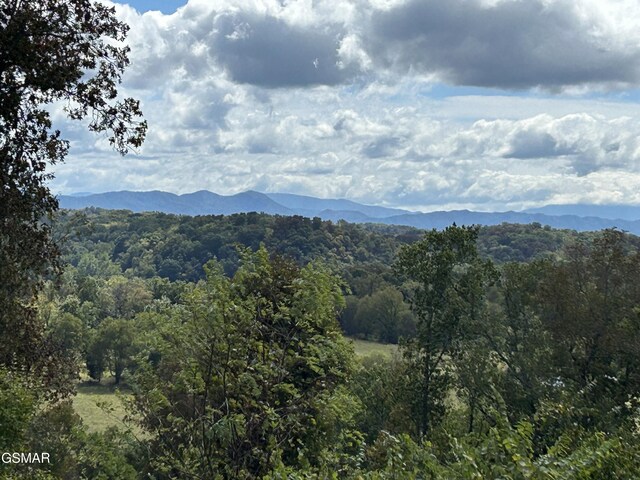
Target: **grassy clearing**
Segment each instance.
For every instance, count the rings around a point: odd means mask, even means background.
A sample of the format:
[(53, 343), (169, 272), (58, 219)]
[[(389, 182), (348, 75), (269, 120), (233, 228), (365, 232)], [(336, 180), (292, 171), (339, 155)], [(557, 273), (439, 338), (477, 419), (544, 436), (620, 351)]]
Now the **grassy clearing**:
[[(73, 400), (74, 409), (82, 419), (89, 431), (102, 431), (112, 426), (124, 428), (123, 420), (126, 414), (121, 398), (117, 395), (115, 386), (108, 379), (102, 383), (92, 382), (82, 382), (77, 387), (77, 394)], [(121, 390), (126, 396), (126, 389)]]
[(375, 342), (362, 340), (358, 339), (352, 339), (354, 346), (355, 354), (362, 357), (366, 356), (379, 354), (384, 356), (391, 357), (396, 351), (397, 353), (398, 346), (393, 344), (383, 344)]

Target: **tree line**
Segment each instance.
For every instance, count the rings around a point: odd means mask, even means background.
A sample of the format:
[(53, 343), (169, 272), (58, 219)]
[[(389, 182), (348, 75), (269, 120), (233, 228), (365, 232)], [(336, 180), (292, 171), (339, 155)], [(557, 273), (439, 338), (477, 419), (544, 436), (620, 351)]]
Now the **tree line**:
[[(368, 310), (360, 310), (360, 321), (378, 327), (380, 310), (397, 308), (388, 316), (411, 317), (412, 328), (398, 337), (398, 355), (358, 358), (338, 322), (348, 307), (344, 294), (351, 288), (322, 257), (306, 262), (259, 247), (237, 246), (238, 266), (231, 275), (220, 260), (204, 263), (204, 278), (194, 282), (139, 277), (122, 268), (96, 244), (102, 267), (90, 266), (88, 243), (82, 241), (72, 250), (83, 251), (84, 259), (68, 269), (58, 283), (48, 282), (36, 306), (52, 342), (61, 347), (67, 362), (99, 382), (105, 375), (132, 390), (127, 412), (135, 430), (94, 434), (105, 453), (104, 459), (86, 456), (88, 433), (67, 402), (39, 403), (12, 383), (13, 410), (26, 411), (21, 423), (5, 435), (5, 443), (47, 441), (51, 451), (65, 451), (66, 462), (38, 473), (56, 478), (87, 478), (82, 472), (85, 468), (116, 469), (121, 478), (497, 478), (628, 478), (636, 472), (640, 374), (640, 288), (636, 282), (640, 267), (636, 238), (615, 230), (573, 238), (552, 255), (523, 262), (498, 263), (478, 252), (478, 227), (455, 227), (424, 233), (417, 241), (401, 244), (387, 274), (391, 284), (361, 298)], [(47, 428), (62, 429), (64, 436), (42, 435)], [(136, 440), (131, 431), (144, 431)]]
[[(350, 336), (388, 343), (397, 343), (400, 337), (415, 333), (415, 317), (403, 300), (406, 296), (398, 276), (394, 275), (392, 267), (398, 249), (403, 245), (417, 241), (425, 232), (410, 227), (377, 225), (361, 225), (305, 218), (300, 216), (286, 217), (252, 213), (245, 214), (193, 217), (151, 213), (133, 214), (129, 212), (88, 209), (80, 212), (64, 212), (56, 221), (54, 233), (63, 249), (68, 272), (77, 272), (82, 278), (90, 276), (98, 278), (118, 273), (126, 276), (147, 279), (158, 277), (173, 283), (198, 281), (204, 277), (203, 265), (214, 256), (221, 264), (226, 274), (233, 275), (240, 264), (236, 246), (240, 244), (256, 250), (262, 243), (271, 252), (283, 255), (303, 264), (319, 257), (347, 282), (346, 307), (341, 313), (340, 322), (343, 329)], [(504, 225), (480, 228), (477, 243), (479, 254), (496, 262), (523, 261), (556, 255), (566, 243), (578, 239), (589, 239), (593, 234), (549, 229), (538, 224), (528, 225)]]

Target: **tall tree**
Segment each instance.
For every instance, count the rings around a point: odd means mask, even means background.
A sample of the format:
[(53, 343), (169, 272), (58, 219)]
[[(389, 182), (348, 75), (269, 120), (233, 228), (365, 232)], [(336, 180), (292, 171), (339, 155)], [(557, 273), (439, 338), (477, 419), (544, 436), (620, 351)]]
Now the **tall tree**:
[[(265, 248), (260, 248), (257, 253), (241, 250), (242, 265), (233, 278), (224, 277), (220, 263), (207, 264), (207, 279), (190, 294), (184, 311), (163, 320), (166, 327), (148, 343), (154, 347), (148, 354), (149, 362), (139, 364), (135, 374), (136, 406), (150, 435), (153, 475), (164, 472), (173, 478), (261, 478), (278, 466), (300, 467), (319, 463), (350, 441), (346, 426), (356, 410), (353, 399), (343, 388), (352, 369), (352, 350), (342, 336), (336, 319), (337, 311), (343, 304), (339, 283), (322, 267), (311, 264), (301, 269), (291, 262), (276, 258), (270, 260)], [(344, 457), (348, 463), (356, 455), (349, 451)]]
[(354, 321), (360, 328), (360, 332), (372, 334), (376, 340), (386, 343), (397, 343), (400, 337), (408, 337), (413, 333), (414, 321), (408, 306), (404, 301), (402, 293), (393, 287), (388, 286), (362, 298), (359, 303)]
[(447, 361), (459, 350), (465, 335), (471, 331), (470, 327), (480, 321), (483, 309), (486, 286), (494, 277), (494, 269), (491, 263), (480, 260), (476, 247), (478, 227), (458, 227), (454, 224), (442, 231), (433, 230), (427, 233), (421, 241), (401, 248), (396, 266), (399, 272), (407, 277), (414, 284), (412, 305), (417, 317), (417, 334), (402, 347), (404, 357), (414, 368), (410, 369), (414, 376), (410, 384), (414, 392), (414, 406), (419, 436), (427, 434), (433, 423), (440, 418), (445, 407), (444, 401), (451, 386), (451, 362)]
[(44, 336), (31, 304), (44, 276), (59, 271), (58, 250), (52, 239), (48, 222), (59, 205), (46, 184), (52, 177), (50, 166), (63, 161), (70, 146), (53, 127), (49, 111), (52, 104), (62, 104), (68, 116), (76, 120), (89, 119), (88, 130), (107, 133), (111, 145), (122, 154), (142, 144), (147, 124), (142, 120), (138, 102), (130, 98), (119, 99), (117, 87), (128, 61), (128, 47), (121, 46), (129, 27), (115, 18), (115, 9), (90, 0), (46, 0), (40, 1), (0, 0), (0, 273), (0, 334), (3, 340), (0, 350), (0, 364), (16, 366), (30, 370), (48, 371), (47, 376), (52, 377), (52, 367), (41, 364), (44, 358), (51, 358), (51, 348), (43, 342)]
[(552, 355), (552, 340), (539, 315), (540, 308), (543, 301), (539, 294), (545, 279), (545, 273), (554, 267), (547, 259), (523, 264), (510, 263), (503, 266), (497, 290), (497, 301), (495, 310), (481, 332), (500, 365), (497, 369), (496, 387), (503, 399), (511, 420), (516, 421), (523, 415), (533, 415), (537, 409), (539, 401), (555, 390), (553, 386), (558, 375), (557, 369), (551, 361)]
[[(566, 261), (549, 266), (540, 294), (541, 316), (544, 325), (553, 335), (556, 364), (561, 365), (560, 374), (566, 388), (574, 387), (590, 405), (598, 405), (603, 411), (607, 411), (638, 395), (640, 388), (640, 315), (638, 307), (640, 303), (640, 251), (632, 245), (629, 237), (617, 230), (604, 230), (590, 243), (576, 244), (567, 248)], [(612, 422), (608, 416), (605, 421), (608, 428)], [(619, 419), (621, 415), (617, 413), (613, 416)], [(590, 415), (589, 422), (594, 423)]]

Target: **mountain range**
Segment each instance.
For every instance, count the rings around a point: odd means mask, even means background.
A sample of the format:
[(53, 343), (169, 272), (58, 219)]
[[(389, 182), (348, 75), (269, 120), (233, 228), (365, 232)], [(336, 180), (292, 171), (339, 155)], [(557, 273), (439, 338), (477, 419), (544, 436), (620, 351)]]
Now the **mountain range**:
[(526, 224), (535, 222), (555, 228), (571, 229), (579, 231), (588, 231), (614, 227), (640, 236), (640, 207), (623, 205), (553, 205), (517, 212), (478, 212), (466, 210), (442, 211), (423, 213), (385, 207), (366, 205), (344, 199), (325, 199), (285, 193), (264, 193), (249, 191), (227, 196), (203, 190), (181, 195), (159, 191), (136, 192), (124, 191), (93, 194), (84, 193), (59, 197), (61, 208), (78, 209), (89, 207), (130, 210), (134, 212), (154, 211), (185, 215), (226, 215), (253, 211), (281, 215), (298, 215), (336, 221), (341, 220), (356, 223), (376, 223), (411, 226), (424, 229), (443, 228), (454, 222), (459, 225), (477, 224), (482, 225), (496, 225), (504, 222)]

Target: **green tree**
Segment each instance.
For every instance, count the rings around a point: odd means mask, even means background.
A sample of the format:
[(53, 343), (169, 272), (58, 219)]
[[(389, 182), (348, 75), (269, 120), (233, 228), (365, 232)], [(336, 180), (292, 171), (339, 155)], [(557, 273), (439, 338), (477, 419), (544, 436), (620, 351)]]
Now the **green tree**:
[(25, 431), (31, 418), (37, 407), (37, 400), (32, 391), (33, 385), (29, 385), (24, 378), (9, 371), (4, 367), (0, 367), (0, 448), (3, 452), (10, 451), (16, 451), (24, 445), (25, 437), (24, 439)]
[(513, 426), (504, 418), (494, 414), (497, 423), (482, 435), (467, 435), (461, 438), (450, 437), (439, 447), (430, 442), (415, 443), (408, 435), (392, 435), (384, 431), (367, 452), (366, 467), (359, 477), (367, 480), (442, 479), (479, 479), (550, 480), (554, 479), (599, 480), (636, 478), (640, 451), (637, 440), (637, 434), (627, 428), (616, 437), (600, 432), (582, 432), (564, 436), (555, 443), (542, 455), (536, 454), (534, 447), (535, 427), (531, 422), (523, 421)]
[(55, 102), (62, 102), (70, 119), (89, 119), (89, 130), (96, 132), (106, 132), (112, 145), (124, 155), (130, 148), (140, 146), (146, 130), (146, 124), (138, 120), (140, 113), (138, 102), (130, 98), (118, 100), (117, 86), (128, 61), (128, 48), (117, 44), (126, 36), (127, 26), (116, 19), (114, 9), (90, 0), (55, 0), (39, 2), (15, 0), (1, 0), (0, 5), (0, 270), (2, 274), (0, 285), (0, 364), (24, 367), (31, 372), (40, 371), (44, 380), (53, 379), (55, 369), (49, 360), (54, 354), (46, 344), (42, 325), (37, 319), (31, 304), (45, 275), (59, 271), (59, 252), (52, 238), (48, 221), (57, 209), (57, 202), (45, 183), (52, 177), (49, 166), (64, 160), (69, 145), (53, 127), (48, 107)]
[(125, 318), (130, 319), (143, 310), (152, 301), (152, 293), (143, 280), (139, 278), (127, 278), (121, 275), (117, 275), (109, 278), (103, 286), (98, 290), (97, 294), (99, 305), (103, 315), (119, 318)]
[(355, 324), (359, 326), (361, 332), (371, 334), (375, 339), (384, 343), (397, 343), (400, 336), (406, 337), (414, 333), (415, 326), (413, 317), (408, 305), (404, 301), (403, 294), (393, 287), (388, 286), (360, 299), (354, 319)]
[(106, 347), (102, 341), (96, 330), (90, 330), (88, 335), (87, 344), (87, 348), (85, 356), (85, 362), (89, 376), (98, 382), (100, 382), (107, 367), (106, 362)]
[(396, 266), (399, 273), (407, 278), (413, 285), (412, 307), (417, 318), (417, 334), (402, 346), (403, 357), (413, 367), (408, 370), (413, 377), (410, 383), (414, 391), (414, 407), (417, 424), (417, 433), (421, 436), (427, 434), (434, 423), (441, 419), (445, 408), (444, 400), (452, 386), (451, 358), (459, 351), (466, 336), (471, 334), (473, 326), (481, 322), (484, 310), (484, 298), (487, 286), (495, 278), (495, 272), (491, 263), (480, 259), (476, 250), (477, 227), (458, 227), (454, 225), (442, 231), (433, 230), (427, 233), (421, 241), (401, 247)]
[[(539, 294), (541, 286), (544, 282), (545, 273), (552, 265), (547, 260), (520, 264), (514, 263), (507, 264), (502, 267), (499, 281), (492, 293), (493, 301), (489, 315), (479, 331), (480, 358), (473, 363), (479, 365), (484, 363), (491, 373), (473, 375), (470, 369), (469, 381), (472, 383), (492, 376), (491, 383), (504, 402), (508, 415), (512, 422), (531, 416), (536, 412), (540, 401), (548, 398), (554, 392), (559, 373), (557, 366), (551, 361), (553, 357), (552, 338), (542, 321), (539, 314), (542, 300)], [(494, 391), (485, 387), (484, 392), (478, 400), (490, 405), (495, 405)]]
[(80, 417), (74, 410), (71, 400), (64, 400), (39, 411), (30, 424), (27, 436), (27, 450), (33, 452), (47, 452), (50, 456), (50, 463), (27, 465), (17, 465), (12, 469), (10, 478), (37, 479), (41, 478), (60, 479), (77, 479), (132, 480), (137, 478), (136, 469), (132, 464), (136, 464), (136, 457), (140, 458), (140, 452), (136, 452), (133, 440), (130, 436), (112, 427), (103, 432), (89, 432)]
[(260, 478), (279, 465), (312, 466), (330, 462), (334, 471), (339, 471), (356, 458), (346, 445), (357, 446), (359, 435), (348, 433), (355, 409), (352, 398), (343, 388), (352, 368), (352, 350), (341, 334), (336, 318), (338, 309), (343, 305), (339, 283), (320, 266), (311, 264), (301, 269), (294, 264), (276, 257), (270, 260), (265, 248), (255, 253), (241, 250), (242, 265), (232, 279), (225, 277), (218, 263), (207, 264), (207, 280), (199, 285), (188, 298), (186, 309), (178, 318), (169, 316), (164, 320), (171, 323), (152, 344), (146, 361), (138, 365), (135, 382), (137, 409), (144, 419), (143, 425), (150, 433), (154, 475), (206, 478)]
[(403, 380), (407, 375), (406, 369), (407, 365), (397, 356), (389, 357), (378, 354), (367, 356), (361, 359), (360, 363), (350, 382), (350, 388), (357, 397), (362, 405), (357, 417), (357, 428), (366, 435), (367, 443), (373, 443), (382, 431), (393, 433), (401, 433), (411, 431), (412, 425), (412, 413), (409, 409), (407, 400), (404, 395), (406, 390)]
[[(600, 413), (612, 412), (614, 407), (623, 403), (640, 392), (640, 291), (640, 251), (630, 243), (630, 238), (617, 230), (604, 230), (592, 242), (575, 244), (567, 249), (565, 261), (555, 263), (545, 270), (545, 276), (539, 294), (540, 314), (544, 328), (552, 335), (553, 362), (559, 367), (559, 376), (565, 387), (580, 392), (575, 401), (582, 399), (588, 406), (598, 406)], [(618, 413), (601, 419), (608, 428), (622, 418)], [(595, 420), (593, 412), (582, 420), (593, 425)]]
[(137, 351), (136, 334), (132, 321), (123, 319), (106, 318), (95, 331), (87, 353), (87, 365), (91, 377), (99, 381), (106, 367), (114, 375), (116, 385), (120, 384), (123, 372), (132, 362)]
[(62, 313), (54, 319), (49, 328), (49, 335), (56, 344), (61, 346), (64, 352), (68, 352), (71, 357), (84, 350), (84, 337), (86, 328), (80, 319), (69, 313)]

